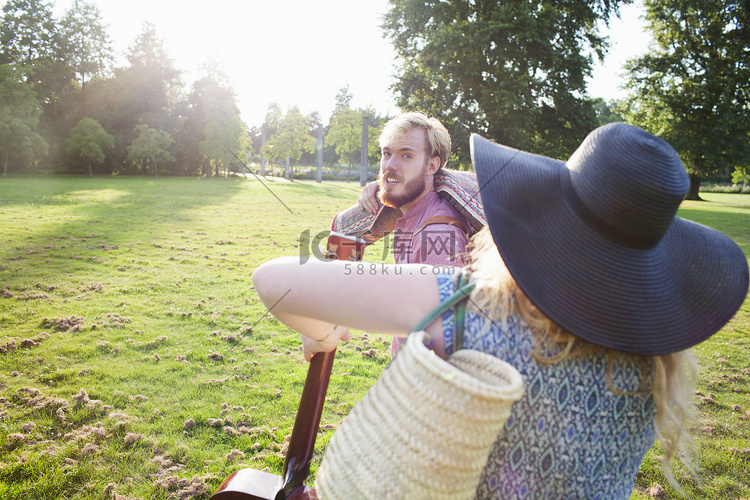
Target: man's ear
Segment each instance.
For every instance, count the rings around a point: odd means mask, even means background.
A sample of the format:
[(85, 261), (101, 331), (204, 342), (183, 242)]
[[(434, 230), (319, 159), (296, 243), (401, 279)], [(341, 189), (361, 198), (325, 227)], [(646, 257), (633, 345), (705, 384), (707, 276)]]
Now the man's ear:
[(439, 170), (441, 161), (439, 156), (434, 156), (429, 160), (427, 172), (430, 175), (434, 175)]

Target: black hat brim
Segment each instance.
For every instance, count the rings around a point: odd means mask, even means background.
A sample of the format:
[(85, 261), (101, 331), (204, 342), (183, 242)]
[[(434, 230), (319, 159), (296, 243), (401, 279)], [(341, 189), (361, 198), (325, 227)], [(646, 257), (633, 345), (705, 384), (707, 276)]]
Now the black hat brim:
[(564, 162), (498, 145), (477, 135), (471, 135), (472, 162), (478, 179), (481, 200), (493, 239), (508, 269), (521, 289), (542, 312), (559, 325), (580, 338), (601, 346), (635, 354), (658, 355), (684, 350), (710, 337), (732, 318), (745, 299), (748, 288), (747, 258), (737, 244), (724, 234), (711, 228), (676, 217), (658, 244), (650, 248), (632, 248), (605, 236), (585, 222), (562, 194), (561, 169), (568, 169)]

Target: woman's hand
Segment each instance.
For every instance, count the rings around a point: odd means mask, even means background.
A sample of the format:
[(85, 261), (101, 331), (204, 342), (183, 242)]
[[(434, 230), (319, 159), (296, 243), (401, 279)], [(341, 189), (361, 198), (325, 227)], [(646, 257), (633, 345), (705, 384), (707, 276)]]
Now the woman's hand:
[(378, 181), (374, 181), (366, 185), (365, 185), (358, 199), (358, 205), (360, 209), (374, 215), (376, 214), (379, 208), (377, 196), (378, 186)]
[(329, 352), (336, 348), (340, 341), (348, 341), (350, 338), (349, 328), (341, 326), (334, 325), (329, 334), (320, 340), (313, 339), (303, 334), (301, 336), (303, 347), (303, 351), (306, 361), (311, 361), (313, 353), (322, 352)]

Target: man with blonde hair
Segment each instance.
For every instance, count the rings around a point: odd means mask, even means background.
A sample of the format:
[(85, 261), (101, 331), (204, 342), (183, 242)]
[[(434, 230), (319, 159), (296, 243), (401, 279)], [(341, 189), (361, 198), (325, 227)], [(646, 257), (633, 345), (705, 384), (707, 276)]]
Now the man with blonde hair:
[[(446, 164), (451, 151), (451, 139), (449, 133), (439, 120), (419, 112), (408, 112), (391, 119), (385, 126), (379, 138), (381, 153), (379, 179), (365, 187), (359, 201), (360, 208), (373, 214), (380, 210), (376, 198), (383, 204), (398, 210), (401, 214), (396, 223), (393, 242), (395, 264), (421, 263), (439, 267), (454, 266), (459, 267), (463, 265), (463, 257), (469, 237), (469, 226), (463, 216), (445, 199), (439, 196), (434, 187), (434, 177)], [(394, 336), (390, 353), (394, 356), (404, 339)]]

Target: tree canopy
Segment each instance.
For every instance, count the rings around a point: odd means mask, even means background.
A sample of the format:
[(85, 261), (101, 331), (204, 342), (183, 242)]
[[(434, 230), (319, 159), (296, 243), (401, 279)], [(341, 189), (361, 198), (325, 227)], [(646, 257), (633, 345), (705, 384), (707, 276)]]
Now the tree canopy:
[(12, 62), (20, 63), (25, 66), (30, 66), (36, 62), (55, 56), (59, 48), (57, 44), (59, 40), (56, 35), (56, 29), (50, 4), (37, 0), (9, 0), (3, 8), (4, 15), (0, 27), (0, 64), (8, 64)]
[(143, 123), (135, 127), (136, 137), (128, 148), (128, 158), (134, 161), (141, 162), (147, 158), (153, 165), (154, 176), (158, 178), (158, 164), (164, 162), (174, 161), (174, 156), (170, 153), (168, 149), (174, 141), (168, 133), (154, 129)]
[(455, 150), (463, 163), (468, 163), (468, 134), (477, 132), (503, 144), (553, 156), (567, 156), (597, 123), (592, 103), (585, 96), (585, 77), (591, 73), (593, 53), (603, 55), (606, 48), (605, 42), (597, 30), (597, 21), (608, 19), (616, 10), (620, 0), (512, 0), (501, 2), (485, 0), (456, 0), (444, 1), (392, 0), (383, 27), (403, 62), (399, 67), (394, 87), (398, 104), (403, 109), (424, 111), (441, 119), (451, 133)]
[(66, 12), (60, 24), (61, 36), (65, 55), (70, 66), (78, 77), (81, 88), (84, 88), (88, 77), (100, 76), (107, 69), (113, 57), (110, 38), (103, 24), (97, 5), (80, 0), (74, 0), (72, 7)]
[[(233, 91), (212, 67), (186, 93), (181, 77), (152, 24), (146, 23), (125, 53), (127, 65), (116, 68), (108, 33), (95, 4), (82, 0), (75, 0), (60, 19), (54, 19), (50, 3), (40, 0), (8, 0), (3, 7), (0, 22), (0, 70), (4, 96), (10, 96), (0, 107), (0, 127), (4, 149), (4, 168), (11, 172), (20, 172), (38, 166), (76, 172), (80, 167), (81, 152), (96, 165), (98, 173), (151, 173), (151, 168), (142, 168), (143, 158), (148, 157), (169, 174), (213, 175), (212, 166), (227, 167), (232, 162), (226, 147), (238, 149), (249, 142), (241, 140), (247, 131), (239, 116)], [(113, 141), (111, 147), (101, 148), (104, 157), (80, 149), (80, 128), (75, 127), (85, 118), (95, 121)], [(140, 156), (130, 147), (145, 140), (144, 130), (157, 132), (164, 154)]]
[[(677, 148), (694, 179), (717, 172), (726, 177), (734, 167), (748, 168), (750, 153), (748, 105), (748, 3), (738, 0), (721, 3), (704, 0), (644, 0), (650, 25), (658, 43), (655, 49), (630, 67), (632, 99), (619, 106), (586, 96), (586, 77), (590, 75), (594, 58), (606, 55), (607, 42), (599, 30), (628, 0), (507, 0), (391, 0), (381, 26), (399, 55), (393, 92), (402, 111), (418, 110), (438, 117), (450, 131), (455, 146), (451, 166), (469, 166), (468, 135), (473, 131), (501, 143), (558, 158), (567, 158), (589, 131), (603, 122), (626, 119), (662, 136)], [(0, 77), (5, 97), (0, 110), (0, 140), (9, 173), (39, 168), (78, 172), (81, 158), (65, 153), (72, 130), (85, 118), (94, 120), (113, 141), (98, 164), (90, 155), (98, 173), (154, 174), (150, 164), (144, 169), (143, 157), (159, 165), (158, 175), (224, 175), (242, 167), (235, 157), (263, 162), (262, 157), (310, 165), (317, 163), (315, 144), (321, 119), (317, 112), (304, 116), (296, 106), (284, 111), (272, 102), (264, 124), (249, 129), (240, 116), (234, 91), (216, 64), (208, 64), (194, 83), (185, 86), (153, 24), (146, 23), (121, 58), (116, 60), (95, 2), (75, 0), (59, 19), (54, 18), (51, 3), (44, 0), (5, 0), (0, 25)], [(349, 85), (342, 86), (335, 100), (335, 108), (324, 128), (323, 162), (356, 164), (361, 152), (361, 117), (370, 117), (369, 160), (377, 155), (377, 135), (384, 119), (371, 109), (353, 109)], [(146, 139), (146, 132), (159, 134), (160, 158), (135, 152), (134, 146)]]
[[(371, 118), (375, 115), (361, 109), (356, 110), (346, 107), (338, 110), (332, 116), (328, 133), (325, 138), (325, 145), (333, 147), (336, 154), (348, 165), (350, 170), (352, 166), (360, 161), (362, 148), (362, 133), (364, 117)], [(368, 157), (373, 156), (379, 153), (377, 140), (380, 132), (377, 120), (368, 127)], [(347, 181), (349, 176), (347, 171)]]
[(283, 117), (279, 120), (277, 132), (271, 136), (265, 145), (263, 151), (268, 157), (279, 159), (288, 159), (295, 162), (299, 160), (304, 152), (312, 153), (315, 149), (316, 138), (310, 134), (310, 128), (308, 122), (297, 106), (292, 106)]
[(233, 92), (230, 88), (211, 78), (206, 77), (197, 83), (196, 88), (202, 109), (204, 122), (203, 131), (203, 139), (199, 144), (199, 150), (213, 166), (216, 176), (222, 172), (226, 175), (230, 170), (230, 166), (235, 160), (235, 154), (240, 154), (240, 138), (245, 132), (245, 126), (241, 119), (233, 97)]
[(626, 115), (634, 123), (664, 138), (677, 150), (691, 175), (690, 199), (699, 199), (698, 192), (701, 178), (723, 169), (729, 172), (738, 164), (747, 165), (750, 157), (750, 4), (743, 0), (645, 0), (647, 24), (654, 36), (656, 46), (646, 55), (630, 62), (627, 67), (629, 74), (627, 85), (631, 92)]
[(91, 118), (85, 117), (72, 130), (70, 136), (66, 142), (66, 153), (70, 156), (72, 160), (78, 159), (83, 160), (88, 168), (89, 176), (93, 177), (92, 163), (99, 164), (103, 162), (106, 156), (106, 152), (114, 147), (114, 140), (112, 136), (106, 132), (99, 122)]
[(2, 158), (3, 166), (2, 176), (6, 177), (9, 160), (13, 152), (15, 161), (19, 164), (28, 164), (37, 152), (46, 152), (47, 144), (42, 137), (36, 130), (41, 112), (41, 108), (33, 92), (29, 86), (23, 84), (22, 74), (9, 65), (0, 65), (0, 154)]

